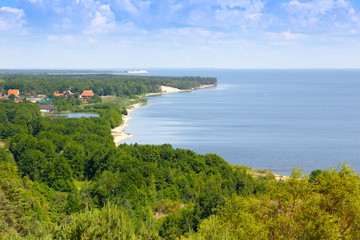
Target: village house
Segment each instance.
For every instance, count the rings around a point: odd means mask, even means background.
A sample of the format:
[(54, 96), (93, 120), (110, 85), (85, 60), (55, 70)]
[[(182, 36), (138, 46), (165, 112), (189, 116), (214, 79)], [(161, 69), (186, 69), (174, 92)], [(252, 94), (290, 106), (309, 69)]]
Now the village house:
[(51, 102), (54, 100), (51, 98), (42, 98), (42, 99), (37, 102), (38, 103), (42, 103)]
[(57, 108), (53, 106), (55, 105), (39, 105), (40, 109), (40, 112), (46, 112), (55, 111), (56, 109)]
[(69, 90), (65, 91), (64, 90), (63, 94), (68, 97), (70, 96), (74, 96), (74, 93), (73, 93)]
[(68, 97), (70, 96), (74, 96), (74, 92), (73, 94), (70, 90), (67, 90), (63, 92), (62, 93), (58, 91), (53, 93), (54, 96), (56, 97), (60, 96), (64, 96)]
[(31, 98), (26, 98), (26, 100), (31, 102), (34, 103), (40, 102), (43, 98), (39, 98), (29, 97)]
[(11, 94), (15, 95), (15, 97), (18, 97), (20, 92), (19, 91), (18, 89), (9, 89), (8, 92), (8, 96), (12, 95)]
[(94, 94), (92, 90), (84, 90), (80, 97), (82, 99), (90, 99), (92, 98)]
[(65, 93), (61, 93), (57, 91), (58, 92), (54, 92), (53, 95), (56, 97), (65, 95), (63, 94)]

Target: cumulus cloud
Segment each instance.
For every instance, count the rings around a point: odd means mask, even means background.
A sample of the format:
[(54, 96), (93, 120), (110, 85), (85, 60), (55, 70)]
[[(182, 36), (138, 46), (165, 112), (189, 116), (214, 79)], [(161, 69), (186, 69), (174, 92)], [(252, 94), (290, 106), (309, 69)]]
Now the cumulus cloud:
[[(95, 34), (105, 34), (111, 31), (116, 26), (115, 15), (110, 6), (110, 0), (101, 1), (97, 0), (17, 0), (18, 4), (28, 10), (30, 25), (32, 20), (35, 20), (36, 26), (37, 27), (46, 27), (50, 32), (58, 34), (72, 34), (76, 33)], [(41, 24), (36, 20), (37, 19), (41, 19)], [(28, 4), (32, 2), (32, 6)]]
[(115, 17), (113, 13), (110, 9), (110, 5), (101, 5), (101, 6), (97, 8), (94, 12), (90, 13), (90, 15), (92, 19), (90, 23), (90, 26), (83, 32), (86, 33), (91, 34), (102, 33), (106, 33), (113, 28), (114, 28), (115, 24)]
[(292, 23), (299, 23), (303, 25), (316, 24), (327, 24), (331, 22), (338, 25), (338, 22), (348, 22), (346, 21), (358, 22), (359, 17), (355, 10), (352, 6), (351, 3), (345, 0), (316, 0), (308, 1), (292, 0), (282, 5), (292, 16)]
[(246, 28), (252, 26), (257, 26), (266, 24), (263, 20), (267, 18), (263, 12), (265, 1), (259, 0), (225, 0), (207, 1), (207, 3), (201, 2), (201, 0), (196, 0), (197, 3), (205, 4), (206, 7), (203, 8), (200, 6), (193, 11), (192, 12), (189, 17), (189, 23), (193, 25), (209, 25), (221, 27), (237, 27)]
[(228, 9), (228, 8), (232, 9), (237, 8), (247, 12), (260, 12), (263, 8), (265, 3), (261, 0), (219, 0), (218, 3), (224, 9)]
[(119, 9), (123, 10), (132, 14), (138, 14), (150, 8), (151, 1), (145, 0), (146, 1), (140, 0), (114, 0), (115, 4)]
[(14, 8), (8, 7), (1, 7), (0, 10), (0, 31), (7, 31), (16, 32), (22, 34), (26, 33), (25, 32), (24, 26), (25, 22), (25, 18), (24, 20), (25, 15), (24, 11), (21, 9)]
[[(265, 1), (261, 0), (218, 0), (214, 1), (209, 1), (210, 7), (207, 12), (203, 21), (213, 25), (221, 27), (230, 28), (236, 27), (239, 28), (246, 29), (250, 27), (261, 27), (267, 25), (268, 16), (265, 14), (263, 12), (265, 5)], [(197, 16), (197, 12), (193, 12), (195, 13), (191, 16), (192, 23), (196, 24)], [(198, 11), (203, 11), (200, 7)]]

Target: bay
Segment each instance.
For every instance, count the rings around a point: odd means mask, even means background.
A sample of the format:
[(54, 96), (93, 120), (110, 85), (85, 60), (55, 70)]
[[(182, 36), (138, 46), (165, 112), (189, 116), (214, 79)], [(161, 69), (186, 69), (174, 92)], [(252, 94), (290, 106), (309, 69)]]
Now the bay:
[(123, 143), (158, 144), (170, 143), (176, 148), (190, 149), (198, 153), (216, 153), (232, 165), (245, 165), (257, 169), (266, 169), (281, 174), (290, 175), (292, 167), (305, 168), (305, 173), (317, 169), (336, 167), (341, 162), (345, 161), (360, 174), (360, 70), (241, 70), (219, 69), (150, 69), (147, 75), (170, 76), (202, 76), (217, 77), (218, 81), (217, 87), (186, 92), (169, 94), (148, 98), (149, 103), (131, 113), (132, 119), (125, 131), (135, 136), (128, 139)]

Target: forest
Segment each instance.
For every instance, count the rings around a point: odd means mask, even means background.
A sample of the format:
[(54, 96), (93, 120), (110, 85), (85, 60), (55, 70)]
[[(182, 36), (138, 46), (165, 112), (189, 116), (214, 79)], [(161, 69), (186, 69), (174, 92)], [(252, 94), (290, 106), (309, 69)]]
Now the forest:
[[(360, 239), (360, 178), (347, 164), (340, 164), (337, 169), (315, 170), (308, 174), (303, 174), (301, 169), (294, 168), (293, 173), (289, 178), (277, 179), (269, 171), (252, 174), (246, 166), (232, 166), (215, 154), (202, 155), (186, 149), (174, 149), (170, 144), (154, 145), (122, 144), (115, 146), (110, 129), (122, 123), (122, 116), (127, 114), (125, 105), (112, 103), (93, 103), (83, 106), (83, 110), (99, 113), (99, 117), (79, 118), (53, 118), (41, 116), (38, 104), (28, 102), (16, 103), (11, 100), (0, 100), (0, 134), (1, 138), (0, 153), (0, 239), (325, 239)], [(105, 76), (102, 82), (98, 76), (90, 75), (88, 80), (75, 77), (43, 76), (9, 76), (4, 77), (3, 87), (13, 88), (12, 82), (22, 84), (23, 91), (45, 91), (41, 86), (53, 92), (52, 85), (70, 84), (74, 86), (89, 81), (102, 87), (116, 81), (112, 76)], [(180, 86), (183, 80), (177, 79), (172, 86)], [(38, 78), (49, 78), (43, 86)], [(204, 84), (208, 80), (204, 79), (195, 84)], [(172, 81), (170, 78), (156, 81)], [(152, 88), (145, 82), (146, 89)], [(34, 82), (26, 80), (34, 77)]]
[(100, 96), (116, 95), (117, 96), (126, 96), (137, 95), (160, 92), (159, 86), (167, 86), (182, 89), (189, 89), (198, 87), (201, 85), (208, 85), (216, 83), (216, 78), (208, 77), (192, 77), (188, 76), (180, 77), (141, 76), (131, 75), (100, 74), (50, 75), (43, 74), (35, 75), (16, 74), (16, 75), (4, 75), (0, 75), (0, 89), (6, 92), (10, 89), (19, 89), (21, 93), (30, 94), (36, 93), (39, 94), (44, 94), (51, 97), (54, 92), (70, 90), (75, 93), (80, 93), (84, 90), (91, 90), (96, 94)]

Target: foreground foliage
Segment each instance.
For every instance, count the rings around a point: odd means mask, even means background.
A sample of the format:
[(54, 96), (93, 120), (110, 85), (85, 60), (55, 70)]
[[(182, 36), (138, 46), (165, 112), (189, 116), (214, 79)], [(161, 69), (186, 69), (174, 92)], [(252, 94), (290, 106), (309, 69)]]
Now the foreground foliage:
[(11, 101), (0, 101), (0, 133), (5, 143), (0, 146), (0, 239), (275, 239), (360, 239), (360, 177), (345, 164), (336, 169), (317, 170), (305, 176), (296, 168), (290, 178), (278, 181), (270, 174), (253, 178), (245, 172), (247, 168), (231, 166), (215, 154), (200, 155), (186, 149), (174, 149), (169, 143), (159, 146), (134, 144), (115, 146), (110, 132), (111, 128), (120, 124), (127, 110), (117, 104), (105, 103), (89, 105), (86, 110), (98, 113), (100, 117), (73, 119), (40, 117), (38, 105), (30, 103), (15, 104)]
[(190, 235), (188, 239), (340, 239), (360, 239), (360, 201), (359, 176), (352, 171), (348, 166), (343, 165), (336, 169), (332, 169), (324, 171), (318, 171), (316, 177), (309, 178), (308, 176), (300, 177), (301, 171), (295, 170), (290, 178), (285, 181), (277, 182), (270, 182), (266, 191), (263, 195), (250, 197), (234, 196), (228, 199), (224, 206), (219, 210), (218, 214), (212, 216), (201, 223), (199, 232)]

